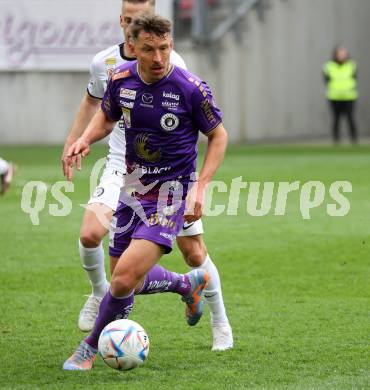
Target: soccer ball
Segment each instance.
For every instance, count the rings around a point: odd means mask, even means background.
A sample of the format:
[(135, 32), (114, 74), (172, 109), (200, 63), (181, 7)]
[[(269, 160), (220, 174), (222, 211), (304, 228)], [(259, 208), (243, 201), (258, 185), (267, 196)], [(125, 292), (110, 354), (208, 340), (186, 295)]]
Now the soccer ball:
[(99, 338), (98, 345), (99, 352), (105, 363), (110, 367), (119, 370), (129, 370), (141, 365), (144, 363), (148, 356), (149, 350), (149, 339), (144, 329), (139, 324), (134, 321), (126, 319), (121, 319), (109, 323), (102, 331)]

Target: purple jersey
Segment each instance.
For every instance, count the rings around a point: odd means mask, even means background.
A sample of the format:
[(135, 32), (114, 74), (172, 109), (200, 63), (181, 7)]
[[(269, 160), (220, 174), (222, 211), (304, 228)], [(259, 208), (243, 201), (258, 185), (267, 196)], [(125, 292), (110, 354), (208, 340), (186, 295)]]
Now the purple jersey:
[(126, 150), (126, 161), (128, 174), (138, 169), (141, 176), (141, 182), (146, 185), (157, 181), (157, 190), (163, 183), (178, 181), (186, 188), (192, 174), (196, 167), (198, 131), (207, 134), (220, 124), (222, 119), (221, 112), (216, 106), (209, 87), (197, 77), (185, 70), (175, 66), (166, 77), (152, 84), (145, 83), (138, 74), (136, 61), (119, 66), (115, 71), (109, 83), (102, 104), (102, 109), (111, 120), (118, 121), (122, 116), (125, 124)]

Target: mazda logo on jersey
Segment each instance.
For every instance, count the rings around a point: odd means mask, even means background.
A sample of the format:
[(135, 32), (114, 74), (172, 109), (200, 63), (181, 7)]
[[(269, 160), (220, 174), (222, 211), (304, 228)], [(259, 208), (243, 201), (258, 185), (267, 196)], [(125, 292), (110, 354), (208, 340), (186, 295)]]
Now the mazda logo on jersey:
[(163, 115), (160, 122), (163, 129), (167, 131), (172, 131), (176, 129), (178, 127), (179, 123), (179, 118), (175, 115), (171, 113), (166, 113), (168, 114)]
[(151, 104), (153, 101), (153, 95), (148, 93), (144, 93), (142, 96), (142, 102), (146, 104)]

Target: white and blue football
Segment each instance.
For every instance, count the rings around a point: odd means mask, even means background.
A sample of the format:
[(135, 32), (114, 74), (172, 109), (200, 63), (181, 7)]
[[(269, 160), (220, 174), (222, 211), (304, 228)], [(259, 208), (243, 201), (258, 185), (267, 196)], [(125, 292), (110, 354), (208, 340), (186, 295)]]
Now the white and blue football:
[(102, 331), (99, 338), (98, 345), (99, 352), (104, 361), (108, 366), (117, 370), (129, 370), (141, 365), (143, 365), (148, 356), (149, 350), (149, 338), (143, 327), (134, 321), (126, 319), (121, 319), (109, 323)]

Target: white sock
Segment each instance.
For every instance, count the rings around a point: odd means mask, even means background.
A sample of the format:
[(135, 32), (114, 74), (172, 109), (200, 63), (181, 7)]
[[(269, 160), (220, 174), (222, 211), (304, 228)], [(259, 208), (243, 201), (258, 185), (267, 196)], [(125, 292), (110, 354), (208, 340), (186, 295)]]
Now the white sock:
[(84, 269), (92, 287), (92, 293), (95, 297), (99, 298), (103, 298), (109, 288), (109, 284), (106, 278), (105, 266), (104, 261), (104, 251), (101, 242), (98, 247), (94, 248), (87, 248), (82, 245), (81, 241), (79, 241), (79, 249), (82, 265)]
[(212, 325), (229, 324), (224, 305), (219, 274), (217, 269), (215, 265), (212, 261), (208, 254), (202, 265), (199, 268), (203, 269), (207, 271), (209, 275), (209, 281), (204, 293), (205, 300), (208, 305), (210, 312)]
[(9, 169), (9, 165), (7, 161), (6, 161), (1, 158), (0, 159), (0, 175), (5, 175), (3, 174), (7, 173), (8, 169)]

